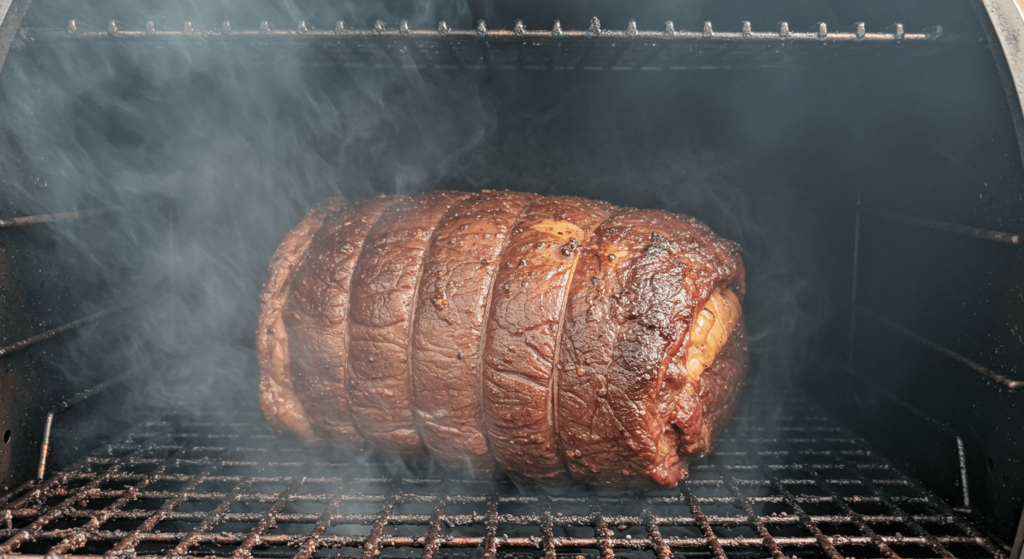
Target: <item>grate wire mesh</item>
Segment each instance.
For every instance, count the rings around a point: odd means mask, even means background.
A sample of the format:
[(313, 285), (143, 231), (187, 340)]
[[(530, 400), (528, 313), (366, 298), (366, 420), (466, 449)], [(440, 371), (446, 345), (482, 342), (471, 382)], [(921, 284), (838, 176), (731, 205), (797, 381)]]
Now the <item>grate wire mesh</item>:
[(40, 482), (31, 482), (1, 497), (0, 555), (41, 555), (296, 557), (473, 557), (669, 558), (676, 555), (786, 559), (793, 558), (1006, 557), (1006, 550), (983, 534), (962, 515), (908, 477), (846, 429), (801, 400), (742, 409), (711, 455), (692, 464), (689, 478), (677, 489), (645, 492), (597, 491), (578, 486), (543, 492), (519, 488), (507, 480), (475, 480), (425, 468), (413, 471), (333, 449), (310, 449), (272, 434), (257, 414), (248, 412), (225, 416), (181, 416), (143, 424), (75, 464)]

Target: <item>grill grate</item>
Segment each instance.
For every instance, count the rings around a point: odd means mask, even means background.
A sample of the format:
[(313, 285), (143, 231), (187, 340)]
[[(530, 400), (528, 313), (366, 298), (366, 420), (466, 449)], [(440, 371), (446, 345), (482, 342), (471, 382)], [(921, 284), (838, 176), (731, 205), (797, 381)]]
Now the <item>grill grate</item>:
[(754, 410), (743, 408), (710, 456), (692, 465), (689, 479), (677, 489), (644, 493), (598, 492), (577, 486), (550, 493), (520, 491), (511, 482), (462, 479), (424, 469), (416, 473), (331, 449), (309, 449), (272, 435), (258, 415), (176, 417), (143, 425), (46, 481), (28, 483), (0, 499), (0, 554), (133, 554), (137, 556), (221, 555), (270, 557), (355, 556), (370, 557), (555, 556), (594, 558), (620, 556), (665, 559), (682, 552), (689, 556), (801, 558), (814, 557), (1006, 557), (1006, 551), (984, 536), (961, 515), (867, 447), (864, 442), (803, 401), (777, 401)]

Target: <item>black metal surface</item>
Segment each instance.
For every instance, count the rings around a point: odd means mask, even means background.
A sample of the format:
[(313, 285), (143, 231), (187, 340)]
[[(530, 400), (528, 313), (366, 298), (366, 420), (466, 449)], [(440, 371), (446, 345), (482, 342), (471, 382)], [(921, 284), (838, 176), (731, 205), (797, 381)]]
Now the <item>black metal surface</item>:
[(380, 466), (341, 451), (305, 448), (272, 435), (258, 415), (180, 417), (144, 424), (46, 481), (32, 482), (0, 498), (5, 526), (0, 529), (0, 553), (28, 555), (49, 554), (224, 555), (247, 556), (499, 556), (670, 557), (676, 554), (721, 557), (1006, 557), (1006, 550), (981, 534), (965, 517), (906, 476), (850, 432), (802, 400), (748, 400), (711, 456), (692, 464), (690, 478), (677, 489), (642, 494), (591, 491), (578, 485), (549, 494), (522, 492), (508, 481), (470, 480), (434, 472), (388, 476)]
[(261, 48), (310, 47), (330, 57), (331, 64), (348, 67), (417, 67), (451, 69), (590, 70), (678, 70), (711, 67), (738, 67), (775, 65), (794, 56), (806, 61), (883, 56), (910, 61), (925, 58), (958, 42), (955, 37), (944, 36), (941, 26), (909, 33), (897, 22), (884, 31), (866, 29), (865, 23), (857, 23), (852, 31), (830, 32), (824, 22), (811, 31), (792, 30), (785, 21), (772, 30), (757, 30), (745, 21), (735, 30), (717, 31), (711, 21), (705, 22), (700, 30), (677, 30), (670, 20), (662, 30), (641, 30), (633, 20), (623, 29), (605, 29), (595, 16), (586, 30), (563, 29), (559, 21), (549, 30), (528, 30), (519, 19), (510, 29), (489, 29), (487, 23), (479, 20), (475, 29), (452, 29), (442, 20), (435, 30), (411, 29), (404, 19), (396, 27), (379, 20), (371, 29), (350, 29), (342, 20), (325, 29), (315, 29), (302, 20), (293, 28), (280, 28), (270, 21), (263, 21), (258, 28), (246, 29), (225, 21), (215, 28), (204, 28), (188, 20), (180, 28), (170, 29), (151, 21), (128, 25), (113, 19), (103, 23), (70, 19), (65, 29), (25, 29), (26, 45), (67, 41), (97, 41), (130, 46), (175, 44), (197, 48)]

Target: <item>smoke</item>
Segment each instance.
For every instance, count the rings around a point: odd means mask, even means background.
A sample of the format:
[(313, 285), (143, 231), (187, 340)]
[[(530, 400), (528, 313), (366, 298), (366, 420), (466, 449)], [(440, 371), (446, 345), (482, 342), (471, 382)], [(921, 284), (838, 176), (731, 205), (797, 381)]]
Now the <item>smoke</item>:
[[(131, 304), (131, 310), (107, 321), (111, 327), (86, 329), (59, 351), (42, 355), (76, 387), (134, 368), (133, 401), (152, 408), (193, 409), (253, 404), (255, 369), (252, 344), (258, 298), (269, 258), (283, 236), (311, 206), (332, 195), (359, 199), (382, 193), (413, 193), (435, 187), (456, 157), (472, 149), (493, 129), (494, 116), (477, 93), (478, 76), (453, 77), (441, 83), (412, 69), (345, 69), (299, 46), (250, 50), (170, 44), (158, 49), (60, 41), (45, 45), (24, 45), (9, 56), (1, 83), (7, 106), (1, 123), (15, 140), (16, 155), (9, 152), (4, 167), (21, 169), (5, 197), (13, 212), (26, 215), (114, 207), (116, 212), (46, 228), (41, 234), (57, 240), (52, 246), (31, 245), (51, 263), (66, 263), (70, 288), (55, 317), (67, 321), (113, 305)], [(424, 2), (394, 14), (383, 8), (345, 6), (308, 24), (333, 27), (338, 18), (358, 27), (407, 18), (412, 26), (433, 28), (441, 18), (468, 27), (468, 9), (460, 2)], [(113, 18), (138, 27), (144, 23), (99, 7), (39, 5), (34, 21), (65, 22), (70, 16), (95, 29)], [(283, 27), (309, 17), (291, 3), (263, 2), (251, 9)], [(169, 8), (144, 17), (175, 29), (186, 18), (198, 25), (221, 25), (208, 14), (181, 14)]]
[[(27, 214), (110, 207), (123, 211), (51, 228), (60, 240), (51, 259), (75, 264), (67, 319), (124, 302), (133, 308), (109, 327), (84, 331), (61, 352), (47, 354), (51, 366), (79, 385), (126, 371), (133, 373), (129, 407), (196, 411), (254, 406), (257, 372), (252, 341), (260, 291), (270, 256), (284, 235), (310, 207), (332, 195), (360, 199), (383, 193), (415, 193), (436, 188), (498, 188), (593, 197), (628, 206), (658, 207), (694, 215), (743, 247), (748, 273), (747, 319), (756, 375), (789, 374), (797, 354), (821, 319), (819, 302), (809, 293), (807, 218), (792, 209), (803, 204), (784, 183), (759, 181), (732, 145), (709, 131), (721, 119), (714, 96), (700, 93), (681, 73), (622, 77), (606, 73), (452, 72), (408, 68), (352, 68), (337, 64), (334, 53), (282, 45), (237, 49), (215, 45), (168, 44), (159, 49), (102, 41), (26, 45), (9, 56), (0, 85), (8, 107), (0, 116), (3, 126), (18, 142), (5, 164), (27, 170), (9, 187), (14, 210)], [(370, 27), (378, 18), (393, 25), (403, 17), (415, 28), (434, 28), (439, 20), (467, 29), (474, 21), (462, 2), (425, 2), (397, 9), (344, 5), (317, 20), (291, 3), (259, 2), (250, 9), (283, 29), (302, 21), (324, 28), (343, 18), (350, 27)], [(48, 13), (43, 6), (37, 21), (66, 21), (69, 15), (95, 28), (116, 17), (94, 6)], [(180, 7), (145, 16), (171, 28), (188, 19), (198, 26), (219, 26), (216, 14), (180, 14)], [(670, 90), (705, 104), (680, 108)], [(89, 376), (76, 364), (91, 363)]]

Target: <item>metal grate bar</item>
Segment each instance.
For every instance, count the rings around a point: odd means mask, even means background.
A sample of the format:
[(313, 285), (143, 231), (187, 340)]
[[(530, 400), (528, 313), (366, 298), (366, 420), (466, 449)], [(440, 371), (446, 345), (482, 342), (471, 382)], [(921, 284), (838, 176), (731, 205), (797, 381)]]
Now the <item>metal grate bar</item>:
[(736, 498), (736, 502), (747, 516), (748, 521), (756, 533), (764, 542), (765, 546), (771, 554), (774, 559), (786, 559), (786, 556), (763, 523), (758, 517), (750, 501), (743, 493), (738, 486), (734, 477), (730, 476), (726, 476), (722, 478), (728, 488)]
[(322, 538), (331, 524), (333, 518), (337, 513), (343, 502), (343, 498), (338, 497), (333, 500), (317, 521), (315, 528), (300, 546), (300, 551), (295, 555), (295, 559), (309, 559), (322, 545)]
[(280, 514), (291, 498), (299, 488), (305, 482), (305, 476), (301, 476), (292, 480), (286, 489), (281, 493), (272, 507), (260, 519), (257, 525), (246, 537), (239, 547), (232, 553), (232, 557), (236, 559), (241, 559), (251, 557), (253, 548), (268, 531), (277, 525), (276, 517)]
[(542, 510), (540, 527), (542, 536), (542, 546), (544, 553), (545, 559), (556, 559), (557, 555), (556, 548), (556, 543), (554, 533), (554, 523), (551, 508), (551, 504), (549, 500), (544, 500), (540, 510)]
[(1018, 234), (991, 230), (932, 220), (871, 208), (860, 208), (864, 213), (890, 219), (902, 223), (974, 237), (979, 239), (1012, 244), (1021, 244), (1023, 235)]
[(873, 482), (866, 476), (861, 473), (858, 468), (854, 468), (858, 473), (863, 481), (864, 486), (881, 498), (883, 504), (891, 511), (915, 534), (927, 543), (928, 547), (939, 556), (948, 559), (954, 557), (938, 540), (923, 530), (919, 524), (889, 498), (883, 494)]
[(218, 467), (213, 463), (203, 470), (202, 474), (193, 479), (182, 491), (165, 502), (156, 512), (149, 516), (141, 525), (115, 544), (111, 551), (116, 554), (131, 554), (142, 539), (154, 531), (155, 527), (172, 511), (187, 499), (188, 492), (196, 488), (204, 480), (204, 476), (210, 474)]
[(611, 540), (613, 533), (610, 529), (606, 520), (602, 514), (600, 506), (595, 503), (592, 507), (592, 525), (594, 529), (600, 554), (601, 559), (613, 559), (615, 557)]
[[(127, 504), (137, 498), (138, 492), (153, 481), (151, 477), (145, 477), (137, 483), (129, 488), (113, 503), (96, 514), (82, 527), (82, 531), (92, 531), (97, 530), (118, 511)], [(64, 554), (81, 547), (87, 543), (88, 539), (82, 532), (77, 532), (59, 543), (50, 550), (50, 554)], [(164, 472), (169, 465), (170, 459), (167, 464), (161, 465), (154, 473), (159, 474)]]
[(219, 28), (201, 29), (187, 21), (183, 29), (158, 30), (155, 21), (131, 28), (111, 22), (91, 27), (78, 20), (71, 19), (65, 29), (25, 29), (26, 36), (32, 39), (117, 39), (127, 41), (165, 42), (185, 40), (196, 43), (211, 40), (313, 42), (336, 42), (382, 38), (394, 41), (451, 40), (487, 40), (493, 42), (513, 42), (546, 43), (554, 41), (573, 42), (602, 42), (619, 44), (626, 40), (645, 42), (659, 40), (695, 42), (798, 43), (804, 42), (819, 44), (839, 43), (862, 44), (889, 43), (893, 44), (937, 40), (944, 36), (941, 28), (918, 33), (882, 32), (830, 32), (823, 35), (819, 32), (790, 32), (785, 24), (777, 31), (708, 32), (708, 21), (701, 31), (675, 30), (670, 21), (664, 31), (640, 30), (628, 25), (626, 29), (608, 29), (592, 25), (586, 30), (564, 30), (557, 24), (554, 30), (506, 29), (489, 30), (486, 22), (479, 21), (474, 29), (450, 29), (441, 21), (436, 29), (409, 29), (400, 25), (390, 29), (381, 21), (371, 29), (350, 29), (343, 26), (331, 29), (295, 28), (278, 28), (264, 21), (260, 29), (235, 28), (229, 21)]
[[(37, 533), (41, 532), (43, 527), (60, 516), (66, 508), (72, 507), (88, 495), (90, 491), (96, 490), (101, 485), (108, 480), (109, 476), (100, 476), (80, 488), (58, 504), (47, 508), (26, 528), (19, 530), (0, 546), (0, 555), (10, 553), (16, 550), (26, 541), (34, 537)], [(110, 472), (116, 472), (120, 467), (119, 463), (112, 468)]]
[(721, 542), (712, 529), (708, 518), (701, 509), (696, 496), (690, 491), (688, 487), (684, 487), (683, 491), (687, 502), (689, 504), (692, 516), (698, 525), (706, 540), (706, 544), (710, 549), (715, 559), (726, 559), (726, 555)]
[[(461, 479), (435, 475), (389, 476), (366, 457), (329, 449), (310, 449), (274, 436), (255, 413), (226, 418), (202, 416), (147, 423), (68, 470), (3, 497), (1, 547), (17, 554), (92, 554), (182, 557), (188, 555), (296, 557), (359, 553), (366, 557), (433, 557), (468, 554), (558, 557), (568, 555), (610, 559), (621, 553), (645, 552), (666, 559), (680, 553), (725, 557), (860, 556), (933, 556), (1007, 557), (1004, 551), (956, 512), (908, 478), (827, 417), (807, 412), (807, 401), (765, 402), (765, 412), (739, 414), (708, 458), (690, 464), (690, 476), (678, 489), (638, 495), (597, 493), (579, 487), (553, 496), (524, 493), (508, 480)], [(797, 410), (799, 414), (770, 414), (778, 409)]]
[(1019, 392), (1024, 393), (1024, 380), (1014, 380), (987, 367), (963, 355), (933, 341), (915, 332), (860, 304), (856, 304), (855, 309), (878, 321), (892, 329), (937, 352), (942, 354), (967, 366), (976, 372), (1003, 386), (1011, 392)]
[(332, 29), (315, 29), (302, 22), (293, 29), (278, 28), (266, 21), (256, 29), (236, 29), (228, 22), (215, 29), (203, 29), (188, 22), (180, 29), (162, 30), (152, 21), (131, 29), (112, 21), (102, 26), (89, 26), (78, 20), (70, 20), (65, 29), (24, 29), (25, 43), (34, 47), (90, 41), (121, 47), (143, 45), (163, 46), (170, 43), (189, 48), (218, 52), (237, 47), (260, 52), (275, 48), (306, 48), (325, 53), (335, 65), (358, 67), (425, 68), (454, 69), (587, 70), (609, 71), (649, 69), (681, 70), (724, 66), (758, 66), (798, 55), (816, 61), (824, 56), (857, 58), (888, 56), (887, 61), (933, 60), (934, 55), (955, 43), (957, 48), (970, 47), (974, 42), (944, 35), (939, 31), (920, 33), (891, 32), (879, 33), (862, 30), (847, 33), (809, 32), (790, 32), (784, 23), (774, 32), (754, 32), (746, 23), (743, 32), (714, 32), (709, 22), (700, 31), (676, 31), (669, 21), (664, 31), (639, 30), (632, 20), (624, 30), (603, 29), (595, 18), (586, 30), (563, 30), (557, 22), (552, 30), (528, 30), (518, 21), (511, 30), (488, 30), (486, 22), (478, 22), (475, 29), (451, 29), (441, 21), (436, 30), (410, 29), (405, 21), (392, 29), (380, 21), (370, 29), (347, 29), (342, 21)]
[(363, 552), (360, 559), (372, 559), (380, 554), (382, 540), (385, 528), (391, 518), (396, 502), (398, 494), (397, 488), (394, 488), (392, 493), (388, 496), (383, 507), (378, 513), (376, 519), (363, 547)]
[(657, 519), (650, 509), (646, 508), (642, 511), (642, 515), (645, 526), (648, 532), (648, 536), (653, 545), (653, 549), (655, 550), (657, 559), (671, 559), (672, 555), (671, 549), (663, 539), (659, 528)]
[(124, 309), (126, 306), (117, 306), (102, 310), (87, 316), (39, 333), (4, 347), (0, 348), (0, 357), (16, 352), (31, 346), (50, 339), (58, 335), (98, 320), (120, 310)]
[[(424, 550), (421, 556), (424, 559), (432, 559), (441, 546), (441, 534), (442, 522), (444, 521), (445, 501), (443, 496), (441, 501), (434, 507), (424, 545)], [(448, 492), (442, 490), (442, 496)]]
[(0, 219), (0, 229), (9, 228), (62, 221), (86, 218), (113, 212), (121, 211), (125, 208), (99, 208), (76, 211), (38, 215), (17, 217), (4, 219)]
[(205, 516), (195, 529), (179, 542), (172, 551), (172, 555), (186, 555), (189, 549), (199, 544), (202, 535), (208, 532), (214, 527), (222, 522), (234, 503), (242, 501), (242, 495), (254, 482), (253, 477), (248, 477), (237, 484), (232, 490), (218, 505), (215, 509)]
[[(841, 509), (845, 516), (850, 518), (851, 523), (855, 525), (861, 534), (869, 538), (875, 546), (883, 555), (887, 559), (898, 559), (898, 556), (879, 535), (875, 533), (865, 521), (862, 515), (853, 510), (846, 501), (842, 499), (827, 479), (823, 478), (815, 469), (809, 469), (808, 472), (810, 476), (818, 482), (818, 483)], [(839, 541), (849, 541), (846, 537)]]
[(495, 559), (497, 555), (498, 540), (497, 536), (498, 528), (498, 499), (492, 498), (488, 500), (485, 522), (485, 537), (483, 542), (484, 552), (484, 559)]
[(793, 508), (800, 523), (805, 529), (812, 533), (815, 541), (823, 549), (830, 559), (844, 559), (843, 555), (838, 552), (830, 539), (822, 533), (819, 527), (800, 505), (800, 504), (786, 488), (784, 483), (770, 470), (767, 470), (766, 475), (789, 505)]
[[(877, 487), (876, 482), (855, 468), (864, 484), (873, 492), (880, 494), (885, 505), (898, 514), (909, 527), (935, 551), (945, 557), (954, 556), (944, 547), (943, 543), (962, 543), (960, 542), (945, 542), (924, 530), (915, 518), (905, 512), (890, 498), (880, 493)], [(979, 539), (975, 542), (981, 546), (994, 557), (1001, 559), (1006, 558), (1006, 553), (994, 545), (986, 538), (982, 537), (979, 531), (961, 520), (957, 514), (947, 505), (939, 499), (925, 492), (929, 504), (936, 509), (950, 521), (954, 523), (964, 532)], [(909, 485), (915, 485), (912, 480), (907, 480)]]

